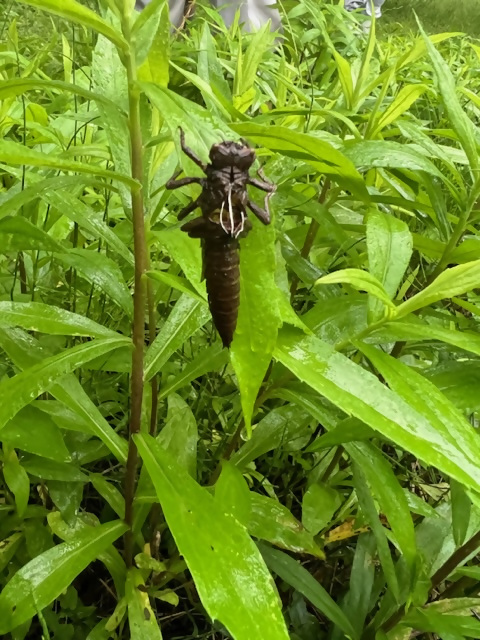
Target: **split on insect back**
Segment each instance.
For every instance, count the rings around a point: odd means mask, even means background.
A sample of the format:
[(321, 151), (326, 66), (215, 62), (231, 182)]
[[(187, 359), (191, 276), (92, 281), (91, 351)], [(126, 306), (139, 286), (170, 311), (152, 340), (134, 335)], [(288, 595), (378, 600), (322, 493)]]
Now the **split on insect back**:
[[(210, 164), (204, 164), (190, 148), (186, 146), (184, 132), (180, 130), (181, 147), (184, 153), (203, 170), (205, 177), (186, 177), (178, 179), (181, 169), (166, 184), (166, 189), (174, 189), (191, 184), (199, 184), (202, 190), (198, 198), (185, 207), (177, 216), (180, 221), (199, 207), (202, 215), (186, 223), (181, 227), (190, 237), (202, 239), (203, 277), (206, 281), (209, 306), (213, 321), (225, 347), (230, 347), (237, 322), (240, 294), (239, 239), (245, 237), (253, 226), (247, 216), (247, 208), (265, 225), (270, 224), (269, 199), (275, 189), (274, 185), (266, 181), (259, 171), (260, 179), (250, 177), (249, 172), (256, 158), (254, 150), (244, 142), (223, 141), (212, 146), (209, 154)], [(249, 199), (246, 185), (254, 186), (266, 192), (265, 204), (263, 209)]]

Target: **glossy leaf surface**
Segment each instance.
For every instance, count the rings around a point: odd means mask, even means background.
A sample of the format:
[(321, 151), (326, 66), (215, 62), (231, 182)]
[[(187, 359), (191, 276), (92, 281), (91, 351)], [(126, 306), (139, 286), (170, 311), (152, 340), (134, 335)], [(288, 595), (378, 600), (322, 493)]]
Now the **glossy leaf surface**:
[(140, 434), (135, 439), (144, 463), (154, 484), (160, 503), (173, 536), (191, 572), (203, 604), (212, 618), (221, 621), (236, 640), (249, 640), (253, 637), (260, 637), (266, 640), (286, 640), (288, 636), (281, 612), (280, 602), (271, 577), (257, 549), (244, 528), (232, 517), (224, 514), (207, 491), (202, 488), (181, 469), (152, 438)]
[(91, 529), (80, 531), (69, 541), (56, 546), (35, 558), (22, 567), (8, 583), (0, 595), (0, 633), (5, 634), (32, 617), (47, 606), (67, 588), (75, 577), (84, 569), (104, 550), (124, 533), (126, 527), (120, 520)]

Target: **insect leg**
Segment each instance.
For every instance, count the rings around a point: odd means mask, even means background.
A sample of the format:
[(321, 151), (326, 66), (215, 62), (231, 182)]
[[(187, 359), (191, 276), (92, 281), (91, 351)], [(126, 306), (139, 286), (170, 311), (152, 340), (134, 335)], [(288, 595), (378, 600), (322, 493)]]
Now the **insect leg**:
[(183, 209), (180, 212), (177, 217), (179, 221), (180, 220), (184, 219), (187, 215), (194, 211), (199, 206), (198, 197), (197, 199), (193, 201)]
[(248, 184), (260, 189), (269, 193), (273, 193), (275, 189), (275, 185), (272, 184), (263, 180), (259, 180), (255, 178), (250, 178), (250, 176), (246, 184)]
[(265, 209), (263, 209), (248, 199), (246, 204), (250, 209), (264, 225), (270, 224), (271, 220), (268, 205), (267, 199), (266, 198)]
[(211, 233), (210, 227), (207, 221), (202, 217), (198, 217), (186, 223), (181, 227), (182, 231), (187, 232), (190, 237), (195, 238), (203, 238)]
[(176, 180), (177, 176), (181, 173), (181, 169), (173, 175), (167, 182), (165, 185), (165, 189), (175, 189), (192, 184), (200, 184), (203, 188), (203, 179), (198, 177), (186, 177)]
[(195, 153), (195, 152), (188, 147), (185, 143), (185, 135), (184, 131), (180, 127), (180, 137), (181, 147), (184, 153), (198, 166), (205, 172), (206, 170), (206, 166), (201, 160)]

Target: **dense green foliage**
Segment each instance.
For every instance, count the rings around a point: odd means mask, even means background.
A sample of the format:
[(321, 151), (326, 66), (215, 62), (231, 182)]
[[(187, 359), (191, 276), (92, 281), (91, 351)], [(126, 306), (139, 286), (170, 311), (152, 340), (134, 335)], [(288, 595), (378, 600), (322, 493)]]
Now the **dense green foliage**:
[[(478, 422), (480, 370), (480, 269), (479, 42), (451, 33), (432, 36), (385, 28), (378, 40), (338, 5), (304, 0), (284, 3), (284, 46), (276, 46), (268, 29), (245, 35), (236, 24), (227, 30), (209, 4), (199, 4), (186, 29), (170, 35), (166, 7), (157, 0), (138, 17), (129, 0), (78, 3), (74, 0), (26, 0), (2, 5), (0, 60), (0, 433), (0, 635), (14, 640), (45, 638), (64, 640), (227, 638), (238, 640), (405, 640), (412, 637), (455, 639), (480, 637), (480, 483)], [(259, 163), (278, 189), (271, 200), (273, 225), (255, 227), (241, 245), (242, 294), (238, 327), (230, 353), (222, 349), (210, 320), (201, 273), (200, 246), (181, 231), (175, 214), (199, 193), (196, 185), (170, 192), (164, 186), (179, 164), (188, 176), (199, 171), (180, 151), (178, 127), (184, 128), (188, 144), (206, 161), (211, 143), (242, 137), (257, 147)]]
[(449, 32), (456, 31), (463, 32), (476, 37), (480, 37), (480, 0), (387, 0), (383, 8), (383, 16), (380, 29), (391, 32), (394, 28), (398, 32), (403, 32), (411, 30), (417, 31), (418, 27), (415, 18), (415, 13), (429, 33)]

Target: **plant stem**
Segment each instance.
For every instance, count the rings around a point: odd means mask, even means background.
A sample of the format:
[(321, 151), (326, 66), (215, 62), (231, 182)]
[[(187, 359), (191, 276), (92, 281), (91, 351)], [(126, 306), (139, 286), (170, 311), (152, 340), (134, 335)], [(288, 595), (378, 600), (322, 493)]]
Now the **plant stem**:
[[(455, 569), (463, 561), (480, 547), (480, 531), (455, 551), (450, 557), (436, 572), (431, 579), (431, 583), (430, 592), (437, 588)], [(381, 630), (386, 633), (393, 629), (401, 620), (405, 613), (405, 605), (403, 605), (381, 626)]]
[[(300, 253), (301, 257), (305, 259), (308, 257), (316, 237), (319, 228), (319, 224), (316, 220), (312, 218), (305, 240), (304, 244)], [(318, 201), (320, 204), (324, 204), (330, 185), (330, 180), (326, 177)], [(299, 277), (295, 274), (293, 275), (290, 291), (291, 301), (294, 297), (299, 283)]]
[[(134, 281), (133, 347), (131, 381), (131, 406), (128, 453), (125, 480), (125, 520), (129, 528), (125, 535), (125, 559), (127, 566), (131, 566), (133, 557), (133, 502), (135, 490), (138, 453), (132, 436), (140, 431), (143, 389), (144, 329), (146, 298), (146, 284), (143, 277), (147, 264), (147, 250), (145, 238), (145, 228), (143, 194), (141, 189), (131, 189), (135, 268), (134, 266)], [(128, 81), (129, 105), (129, 126), (131, 149), (131, 169), (132, 177), (141, 183), (143, 179), (143, 166), (142, 157), (143, 149), (140, 118), (140, 96), (136, 81), (136, 67), (134, 54), (130, 52), (124, 57)], [(124, 33), (126, 37), (130, 29), (129, 24), (124, 25)]]

